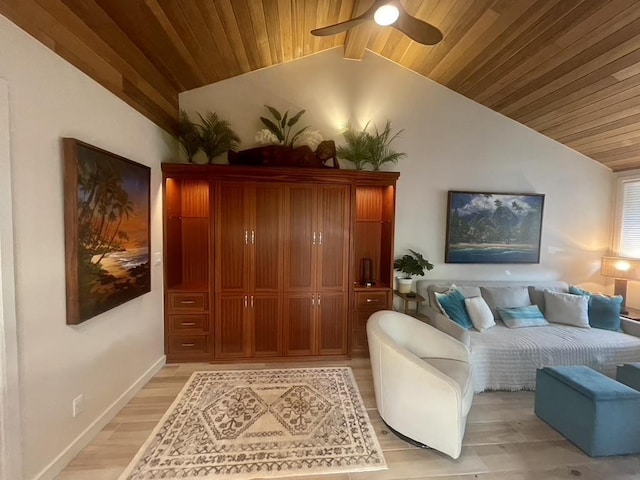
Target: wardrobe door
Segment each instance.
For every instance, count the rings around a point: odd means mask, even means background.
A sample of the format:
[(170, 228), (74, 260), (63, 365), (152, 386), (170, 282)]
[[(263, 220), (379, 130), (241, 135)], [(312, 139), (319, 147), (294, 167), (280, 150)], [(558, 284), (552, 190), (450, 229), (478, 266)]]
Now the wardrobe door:
[(316, 194), (315, 185), (288, 185), (286, 189), (285, 208), (285, 247), (286, 251), (284, 268), (285, 292), (312, 292), (315, 286), (315, 271), (316, 244), (319, 240), (315, 228)]
[(347, 353), (347, 322), (348, 314), (346, 293), (322, 293), (317, 296), (317, 315), (318, 355), (343, 355)]
[(283, 282), (284, 259), (283, 230), (284, 224), (283, 217), (284, 195), (284, 188), (281, 184), (259, 183), (254, 185), (251, 199), (253, 214), (252, 226), (250, 236), (252, 251), (252, 258), (250, 264), (252, 269), (251, 278), (251, 291), (255, 293), (274, 293), (282, 290)]
[(317, 292), (337, 291), (344, 292), (348, 291), (349, 265), (350, 203), (350, 188), (346, 186), (323, 185), (318, 188), (318, 212), (317, 241), (318, 253)]
[(222, 293), (242, 293), (247, 292), (249, 288), (250, 236), (251, 232), (250, 223), (250, 211), (248, 207), (248, 196), (246, 184), (241, 182), (219, 182), (217, 186), (216, 219), (216, 244), (215, 248), (216, 256), (216, 291)]
[(250, 355), (250, 336), (248, 328), (248, 318), (249, 296), (240, 294), (223, 294), (217, 296), (214, 334), (215, 344), (215, 356), (217, 359), (234, 358), (242, 358)]
[(315, 295), (310, 293), (299, 293), (297, 294), (285, 294), (284, 299), (284, 354), (287, 356), (295, 356), (312, 355), (316, 353), (315, 342), (316, 338), (314, 321), (315, 317), (315, 309), (312, 302), (315, 300)]
[(281, 295), (277, 294), (260, 294), (250, 296), (251, 325), (252, 335), (252, 356), (258, 357), (279, 356), (283, 353), (281, 344), (282, 336), (282, 318)]

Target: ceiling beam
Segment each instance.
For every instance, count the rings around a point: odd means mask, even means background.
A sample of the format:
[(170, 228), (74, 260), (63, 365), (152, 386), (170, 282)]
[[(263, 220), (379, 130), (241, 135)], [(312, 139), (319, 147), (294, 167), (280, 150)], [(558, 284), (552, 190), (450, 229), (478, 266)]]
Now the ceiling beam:
[[(375, 26), (370, 22), (366, 22), (348, 30), (346, 36), (344, 47), (344, 57), (353, 60), (362, 60), (366, 48), (373, 30)], [(353, 10), (351, 18), (355, 18), (368, 10), (373, 3), (373, 0), (356, 0), (354, 4)]]

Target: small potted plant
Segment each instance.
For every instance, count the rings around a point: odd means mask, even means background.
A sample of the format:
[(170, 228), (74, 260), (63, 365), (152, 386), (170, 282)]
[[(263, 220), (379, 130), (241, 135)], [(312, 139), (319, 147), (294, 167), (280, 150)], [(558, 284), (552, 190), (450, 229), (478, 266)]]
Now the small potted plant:
[(399, 159), (403, 158), (407, 154), (400, 152), (396, 152), (391, 149), (391, 143), (400, 136), (404, 129), (392, 134), (391, 122), (387, 120), (384, 128), (381, 132), (375, 127), (375, 133), (368, 133), (369, 121), (365, 126), (362, 131), (354, 131), (351, 126), (347, 125), (343, 133), (347, 145), (339, 147), (337, 151), (338, 156), (348, 161), (352, 162), (357, 170), (362, 170), (368, 163), (374, 171), (378, 171), (385, 163), (397, 163)]
[(189, 163), (193, 163), (194, 156), (197, 154), (201, 147), (198, 125), (190, 120), (187, 114), (184, 110), (181, 110), (178, 125), (178, 139), (183, 152), (185, 155)]
[(402, 273), (404, 275), (397, 277), (398, 283), (398, 293), (410, 293), (412, 282), (412, 276), (422, 276), (425, 274), (425, 270), (429, 271), (433, 269), (434, 265), (424, 258), (423, 255), (413, 250), (409, 249), (411, 253), (395, 259), (394, 264), (394, 269)]
[(237, 149), (240, 141), (239, 137), (232, 129), (229, 122), (220, 118), (215, 112), (208, 112), (205, 116), (199, 115), (202, 123), (198, 127), (200, 147), (204, 152), (207, 158), (209, 164), (213, 163), (215, 157), (231, 149)]

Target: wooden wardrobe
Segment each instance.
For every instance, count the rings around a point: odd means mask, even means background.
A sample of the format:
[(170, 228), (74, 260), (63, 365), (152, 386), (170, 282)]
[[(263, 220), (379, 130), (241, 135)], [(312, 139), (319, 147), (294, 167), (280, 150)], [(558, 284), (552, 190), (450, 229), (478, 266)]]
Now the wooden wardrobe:
[[(326, 169), (251, 167), (214, 165), (163, 164), (165, 299), (165, 350), (169, 362), (270, 360), (285, 359), (340, 358), (367, 354), (366, 319), (375, 310), (391, 308), (393, 281), (393, 243), (397, 173)], [(361, 286), (361, 261), (367, 259), (375, 286)]]

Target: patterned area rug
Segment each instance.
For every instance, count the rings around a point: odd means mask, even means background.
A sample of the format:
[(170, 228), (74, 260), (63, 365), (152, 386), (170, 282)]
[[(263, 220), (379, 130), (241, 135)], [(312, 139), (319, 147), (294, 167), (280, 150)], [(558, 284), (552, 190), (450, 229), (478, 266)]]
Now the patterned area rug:
[(347, 367), (269, 370), (246, 370), (195, 372), (119, 480), (178, 479), (228, 479), (237, 480), (387, 469), (384, 457), (356, 385), (351, 369)]

